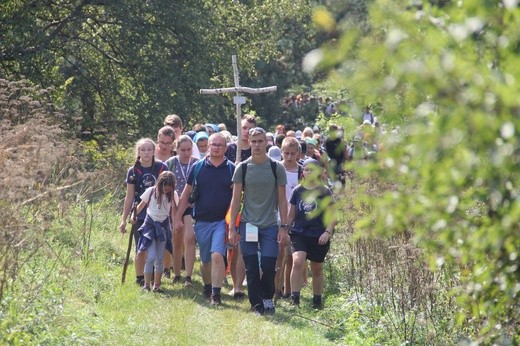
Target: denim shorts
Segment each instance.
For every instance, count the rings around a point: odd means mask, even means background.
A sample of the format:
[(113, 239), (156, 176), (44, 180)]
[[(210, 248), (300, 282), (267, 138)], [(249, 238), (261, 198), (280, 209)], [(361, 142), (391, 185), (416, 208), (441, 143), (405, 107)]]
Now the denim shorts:
[(221, 221), (210, 222), (202, 221), (196, 221), (194, 228), (196, 238), (199, 246), (200, 258), (202, 263), (207, 263), (211, 262), (211, 253), (218, 253), (225, 257), (227, 251), (225, 239), (226, 237), (226, 226), (225, 219)]

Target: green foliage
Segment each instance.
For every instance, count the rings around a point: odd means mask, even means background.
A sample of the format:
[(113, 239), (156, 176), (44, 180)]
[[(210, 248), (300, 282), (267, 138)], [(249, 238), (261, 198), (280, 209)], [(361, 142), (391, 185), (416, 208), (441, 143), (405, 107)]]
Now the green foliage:
[(387, 234), (411, 230), (417, 243), (426, 250), (433, 267), (448, 269), (461, 278), (461, 286), (454, 291), (464, 312), (458, 320), (463, 321), (472, 317), (481, 321), (480, 335), (488, 341), (499, 335), (510, 337), (518, 326), (520, 313), (518, 304), (520, 273), (518, 269), (518, 258), (520, 219), (519, 180), (520, 146), (518, 134), (520, 126), (518, 95), (520, 87), (513, 76), (518, 76), (520, 39), (515, 28), (520, 12), (517, 6), (503, 6), (496, 3), (464, 2), (440, 8), (424, 2), (421, 7), (409, 7), (378, 0), (370, 10), (370, 27), (366, 31), (352, 27), (345, 31), (338, 42), (323, 47), (322, 66), (339, 66), (332, 76), (337, 86), (348, 82), (354, 103), (381, 103), (383, 118), (390, 123), (404, 123), (402, 145), (394, 146), (375, 167), (380, 178), (395, 184), (396, 189), (370, 201), (372, 212), (358, 224), (360, 232)]

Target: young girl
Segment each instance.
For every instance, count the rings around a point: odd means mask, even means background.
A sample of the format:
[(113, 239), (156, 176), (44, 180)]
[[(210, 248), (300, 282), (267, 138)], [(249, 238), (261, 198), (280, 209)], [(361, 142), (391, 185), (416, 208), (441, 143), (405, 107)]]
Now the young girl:
[[(184, 285), (189, 286), (193, 284), (191, 278), (194, 266), (196, 253), (195, 244), (195, 236), (192, 219), (192, 208), (188, 207), (184, 213), (182, 221), (184, 225), (179, 232), (174, 233), (173, 237), (174, 255), (173, 267), (175, 275), (173, 279), (174, 283), (181, 281), (181, 271), (183, 252), (184, 254), (186, 274)], [(171, 172), (175, 175), (176, 183), (176, 192), (181, 195), (190, 172), (198, 160), (192, 156), (193, 142), (189, 136), (185, 135), (181, 135), (176, 142), (177, 155), (167, 160), (166, 164)]]
[[(151, 138), (143, 138), (138, 140), (135, 147), (136, 153), (136, 160), (133, 166), (128, 169), (126, 180), (127, 188), (124, 204), (122, 217), (122, 221), (119, 228), (121, 233), (125, 233), (127, 220), (133, 208), (142, 201), (140, 197), (147, 188), (154, 186), (158, 177), (162, 172), (167, 170), (166, 164), (154, 160), (155, 144)], [(137, 253), (135, 261), (136, 283), (140, 285), (144, 285), (144, 273), (145, 253)], [(139, 240), (139, 234), (137, 231), (143, 223), (147, 212), (143, 210), (138, 214), (134, 213), (137, 217), (137, 221), (133, 223), (131, 231), (134, 237), (136, 248)]]
[(150, 284), (152, 277), (152, 273), (154, 273), (154, 283), (153, 292), (160, 292), (161, 277), (163, 270), (163, 259), (166, 248), (173, 253), (172, 244), (172, 224), (173, 216), (176, 212), (175, 193), (175, 178), (173, 173), (168, 171), (164, 171), (160, 175), (155, 186), (147, 189), (141, 196), (141, 201), (137, 207), (137, 214), (142, 210), (146, 208), (146, 217), (143, 224), (139, 229), (140, 239), (138, 245), (138, 249), (139, 253), (146, 251), (146, 261), (144, 269), (144, 285), (143, 289), (150, 291)]
[(322, 296), (324, 284), (323, 263), (330, 246), (330, 239), (336, 222), (334, 213), (329, 213), (334, 202), (331, 190), (322, 183), (323, 170), (318, 161), (311, 159), (306, 159), (303, 165), (303, 182), (296, 187), (291, 196), (288, 217), (288, 223), (291, 227), (290, 233), (293, 264), (291, 275), (291, 305), (300, 305), (300, 291), (303, 284), (303, 271), (306, 266), (306, 260), (309, 259), (311, 263), (313, 294), (313, 308), (318, 309), (322, 307)]

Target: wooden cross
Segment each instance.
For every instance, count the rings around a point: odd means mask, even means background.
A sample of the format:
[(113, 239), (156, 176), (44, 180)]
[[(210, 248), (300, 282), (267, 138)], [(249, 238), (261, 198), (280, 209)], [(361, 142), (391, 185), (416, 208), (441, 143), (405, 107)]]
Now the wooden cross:
[(243, 96), (241, 96), (241, 93), (252, 94), (260, 94), (264, 93), (273, 92), (277, 90), (277, 86), (272, 86), (268, 87), (258, 88), (241, 87), (239, 81), (239, 73), (238, 71), (236, 55), (232, 55), (232, 63), (234, 75), (234, 87), (223, 88), (213, 89), (200, 89), (200, 93), (204, 95), (214, 95), (226, 93), (231, 93), (233, 92), (237, 94), (233, 98), (233, 102), (236, 106), (236, 110), (237, 134), (237, 145), (236, 162), (240, 162), (241, 150), (241, 105), (246, 103), (246, 98)]

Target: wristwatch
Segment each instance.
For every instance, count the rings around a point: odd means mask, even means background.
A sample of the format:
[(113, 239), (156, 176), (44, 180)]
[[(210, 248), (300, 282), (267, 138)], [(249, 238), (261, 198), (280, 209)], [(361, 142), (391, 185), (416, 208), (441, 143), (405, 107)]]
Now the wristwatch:
[(288, 225), (286, 224), (282, 224), (278, 227), (286, 229), (288, 228)]

